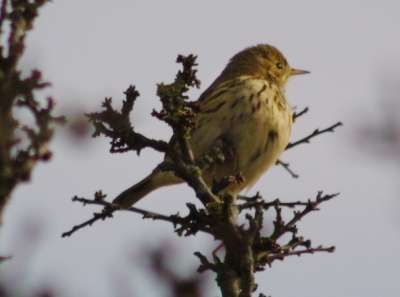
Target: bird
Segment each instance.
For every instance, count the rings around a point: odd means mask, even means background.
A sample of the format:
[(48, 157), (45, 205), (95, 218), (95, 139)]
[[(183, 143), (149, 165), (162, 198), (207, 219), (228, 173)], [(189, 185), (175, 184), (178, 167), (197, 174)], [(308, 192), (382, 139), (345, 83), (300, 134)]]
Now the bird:
[[(293, 120), (293, 110), (285, 97), (285, 88), (289, 78), (296, 75), (306, 74), (310, 71), (292, 68), (282, 53), (274, 46), (267, 44), (259, 44), (240, 51), (231, 58), (221, 73), (215, 80), (199, 97), (195, 104), (197, 108), (196, 113), (195, 124), (189, 141), (195, 160), (199, 160), (212, 149), (218, 147), (224, 147), (229, 149), (229, 156), (225, 158), (223, 162), (214, 164), (202, 172), (202, 176), (207, 185), (211, 187), (214, 181), (240, 173), (243, 178), (242, 182), (229, 185), (224, 192), (235, 197), (243, 190), (252, 186), (270, 167), (276, 163), (279, 157), (289, 143)], [(113, 200), (113, 204), (121, 208), (129, 208), (155, 189), (184, 182), (172, 172), (163, 170), (158, 166), (145, 178), (122, 192)]]

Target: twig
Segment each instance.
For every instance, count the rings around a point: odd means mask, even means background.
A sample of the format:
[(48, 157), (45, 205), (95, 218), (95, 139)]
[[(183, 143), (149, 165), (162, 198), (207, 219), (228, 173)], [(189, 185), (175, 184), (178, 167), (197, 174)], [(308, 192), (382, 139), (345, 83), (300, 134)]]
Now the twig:
[[(98, 220), (104, 220), (109, 217), (116, 211), (126, 211), (141, 214), (143, 219), (147, 219), (165, 221), (173, 224), (176, 232), (181, 235), (183, 234), (188, 235), (194, 234), (198, 230), (207, 233), (211, 231), (204, 226), (199, 225), (195, 220), (199, 215), (198, 211), (189, 204), (188, 205), (190, 212), (186, 217), (182, 217), (177, 214), (175, 215), (165, 215), (135, 207), (131, 207), (127, 209), (122, 209), (112, 203), (108, 202), (103, 199), (106, 196), (102, 196), (102, 200), (95, 197), (94, 199), (90, 199), (74, 196), (71, 201), (82, 203), (84, 205), (99, 205), (104, 207), (102, 212), (94, 213), (92, 218), (89, 219), (80, 224), (74, 226), (68, 231), (62, 233), (61, 237), (68, 237), (77, 231), (88, 226), (90, 226)], [(176, 228), (179, 224), (182, 227)], [(97, 195), (102, 192), (97, 192), (96, 195)]]
[(171, 221), (169, 216), (162, 215), (157, 213), (145, 210), (135, 207), (131, 207), (127, 209), (121, 209), (112, 203), (108, 202), (104, 200), (94, 200), (83, 198), (78, 197), (74, 197), (72, 200), (77, 202), (81, 202), (82, 204), (99, 205), (103, 206), (106, 208), (114, 209), (114, 211), (128, 211), (136, 213), (143, 215), (143, 218), (147, 218)]
[(276, 163), (278, 165), (280, 165), (292, 176), (290, 177), (297, 178), (300, 176), (294, 172), (290, 167), (290, 164), (279, 159), (278, 159)]
[(304, 109), (299, 112), (294, 112), (293, 115), (293, 122), (298, 118), (300, 117), (309, 111), (309, 109), (310, 108), (306, 107)]
[(254, 208), (259, 206), (266, 210), (272, 207), (276, 207), (276, 206), (280, 207), (293, 208), (297, 207), (306, 206), (310, 203), (308, 202), (299, 201), (291, 202), (282, 202), (278, 199), (276, 199), (270, 202), (266, 202), (266, 201), (259, 199), (261, 200), (249, 201), (247, 202), (239, 205), (239, 210), (242, 211), (242, 210)]
[(317, 252), (324, 252), (333, 253), (335, 250), (335, 246), (326, 247), (318, 246), (319, 247), (312, 248), (308, 248), (300, 250), (292, 251), (283, 251), (282, 253), (276, 254), (269, 254), (260, 256), (259, 261), (264, 261), (267, 263), (271, 263), (276, 260), (281, 260), (281, 261), (288, 256), (300, 256), (304, 254), (313, 254)]
[[(1, 39), (0, 54), (0, 108), (1, 112), (0, 121), (0, 218), (8, 202), (12, 197), (12, 193), (19, 183), (28, 181), (38, 162), (48, 161), (52, 155), (49, 149), (49, 144), (53, 136), (54, 125), (63, 123), (63, 118), (53, 116), (53, 100), (48, 97), (47, 106), (42, 104), (42, 100), (38, 98), (41, 90), (50, 85), (42, 81), (41, 71), (33, 70), (30, 75), (23, 75), (18, 66), (25, 49), (25, 40), (34, 23), (40, 9), (49, 0), (23, 1), (12, 1), (2, 0), (0, 8), (0, 35)], [(24, 125), (16, 114), (25, 107), (33, 120)]]
[(90, 219), (80, 224), (76, 225), (73, 226), (70, 230), (63, 233), (62, 233), (61, 237), (69, 237), (74, 233), (79, 230), (85, 227), (90, 226), (95, 222), (99, 220), (104, 220), (108, 217), (112, 217), (112, 212), (111, 210), (108, 212), (103, 212), (105, 211), (98, 213), (93, 213), (93, 217)]
[(322, 202), (328, 201), (339, 195), (339, 193), (323, 195), (323, 191), (319, 191), (315, 200), (313, 201), (309, 200), (307, 204), (303, 210), (298, 212), (294, 211), (294, 217), (287, 223), (285, 225), (275, 229), (273, 235), (272, 233), (271, 238), (275, 240), (287, 232), (291, 232), (291, 228), (306, 215), (311, 212), (319, 210), (318, 207)]
[(208, 270), (213, 270), (211, 271), (217, 272), (217, 265), (208, 261), (207, 257), (202, 254), (199, 252), (195, 252), (194, 255), (200, 259), (201, 264), (198, 268), (197, 271), (201, 273)]
[(318, 129), (314, 130), (311, 134), (301, 139), (288, 144), (286, 148), (286, 150), (303, 143), (309, 143), (311, 139), (319, 135), (330, 132), (334, 132), (336, 128), (343, 125), (342, 122), (337, 122), (337, 123), (325, 129), (320, 130)]
[(124, 93), (125, 95), (125, 99), (121, 108), (120, 111), (113, 108), (111, 98), (105, 98), (102, 105), (103, 109), (101, 112), (90, 113), (86, 115), (95, 128), (93, 135), (95, 137), (102, 135), (111, 139), (110, 153), (120, 153), (132, 150), (136, 151), (139, 154), (143, 148), (148, 147), (164, 153), (168, 150), (168, 143), (164, 141), (151, 139), (134, 131), (130, 119), (130, 114), (133, 109), (135, 102), (139, 95), (139, 93), (134, 86), (130, 85)]

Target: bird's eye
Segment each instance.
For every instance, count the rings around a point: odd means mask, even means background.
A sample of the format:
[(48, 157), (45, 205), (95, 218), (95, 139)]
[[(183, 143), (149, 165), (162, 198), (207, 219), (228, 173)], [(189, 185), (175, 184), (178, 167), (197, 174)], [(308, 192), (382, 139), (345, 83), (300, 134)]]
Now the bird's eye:
[(277, 69), (278, 68), (279, 69), (283, 69), (283, 64), (279, 62), (276, 64)]

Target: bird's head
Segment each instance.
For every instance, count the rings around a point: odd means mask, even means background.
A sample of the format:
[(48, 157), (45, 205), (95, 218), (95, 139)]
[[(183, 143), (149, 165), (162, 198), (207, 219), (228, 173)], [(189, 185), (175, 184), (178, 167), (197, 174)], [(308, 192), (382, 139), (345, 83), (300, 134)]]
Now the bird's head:
[(266, 80), (277, 84), (280, 88), (284, 88), (287, 82), (289, 77), (296, 75), (309, 73), (309, 71), (297, 69), (290, 67), (286, 59), (278, 49), (270, 45), (265, 44), (261, 44), (256, 46), (244, 49), (233, 57), (228, 64), (221, 75), (221, 78), (228, 79), (244, 75), (248, 75), (266, 79)]

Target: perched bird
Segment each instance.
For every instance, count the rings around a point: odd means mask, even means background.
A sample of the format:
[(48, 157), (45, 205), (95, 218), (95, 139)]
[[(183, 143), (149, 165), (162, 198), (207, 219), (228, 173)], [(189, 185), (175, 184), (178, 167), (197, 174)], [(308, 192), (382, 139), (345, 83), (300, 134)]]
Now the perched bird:
[[(241, 173), (245, 182), (233, 184), (224, 190), (235, 197), (241, 190), (254, 184), (266, 170), (274, 164), (289, 142), (292, 124), (292, 110), (285, 97), (285, 86), (290, 76), (309, 73), (308, 71), (291, 68), (282, 53), (272, 45), (261, 44), (256, 46), (245, 49), (233, 56), (225, 68), (208, 89), (205, 90), (196, 103), (198, 110), (195, 127), (192, 132), (190, 143), (194, 156), (197, 160), (216, 146), (228, 147), (230, 152), (229, 157), (222, 163), (216, 163), (202, 173), (206, 183), (211, 186), (212, 182), (226, 176)], [(162, 171), (156, 167), (153, 172), (141, 181), (121, 193), (113, 202), (123, 208), (128, 208), (152, 191), (164, 186), (182, 183), (181, 179), (175, 176), (172, 172)]]

